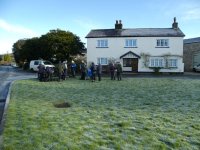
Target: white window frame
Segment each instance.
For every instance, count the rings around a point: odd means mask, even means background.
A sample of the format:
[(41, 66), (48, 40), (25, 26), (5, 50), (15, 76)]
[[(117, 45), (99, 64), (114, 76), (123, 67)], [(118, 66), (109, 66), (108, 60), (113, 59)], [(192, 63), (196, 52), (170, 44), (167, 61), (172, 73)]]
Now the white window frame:
[(157, 39), (156, 42), (156, 47), (169, 47), (169, 39)]
[(125, 39), (125, 47), (137, 47), (137, 40), (135, 39)]
[(108, 48), (108, 40), (106, 39), (102, 40), (97, 40), (97, 48)]
[(173, 68), (177, 68), (178, 66), (178, 60), (176, 59), (168, 59), (167, 62), (168, 63), (168, 67)]
[(164, 58), (162, 57), (151, 57), (149, 63), (149, 67), (164, 67)]
[(99, 64), (100, 63), (102, 65), (108, 65), (108, 58), (104, 57), (99, 57), (101, 58), (97, 58), (97, 63)]

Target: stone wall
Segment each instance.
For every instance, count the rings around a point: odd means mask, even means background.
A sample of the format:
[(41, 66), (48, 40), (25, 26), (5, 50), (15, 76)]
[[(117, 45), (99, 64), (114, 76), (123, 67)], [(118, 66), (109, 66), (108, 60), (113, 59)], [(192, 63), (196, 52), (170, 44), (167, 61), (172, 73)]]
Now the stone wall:
[(184, 70), (185, 72), (192, 71), (193, 71), (193, 57), (194, 53), (199, 52), (200, 52), (200, 43), (190, 43), (188, 44), (184, 44), (183, 51), (183, 56)]

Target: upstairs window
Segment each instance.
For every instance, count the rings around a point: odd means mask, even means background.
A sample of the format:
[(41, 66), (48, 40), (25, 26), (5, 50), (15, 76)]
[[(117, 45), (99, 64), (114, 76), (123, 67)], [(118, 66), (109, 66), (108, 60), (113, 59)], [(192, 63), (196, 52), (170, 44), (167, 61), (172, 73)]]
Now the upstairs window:
[(97, 40), (97, 47), (100, 48), (107, 48), (108, 46), (108, 40)]
[(137, 43), (136, 39), (126, 39), (125, 42), (125, 47), (136, 47), (137, 46), (136, 41)]
[(157, 42), (156, 47), (169, 47), (169, 40), (167, 39), (157, 39)]

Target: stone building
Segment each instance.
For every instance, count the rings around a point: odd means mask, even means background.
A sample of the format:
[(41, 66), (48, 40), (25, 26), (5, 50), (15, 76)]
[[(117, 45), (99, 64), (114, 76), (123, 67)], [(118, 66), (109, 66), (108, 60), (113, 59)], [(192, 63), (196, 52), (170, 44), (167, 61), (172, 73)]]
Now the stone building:
[(184, 70), (184, 71), (188, 72), (186, 71), (193, 71), (193, 67), (198, 64), (200, 64), (200, 37), (196, 37), (198, 38), (184, 39), (183, 54)]

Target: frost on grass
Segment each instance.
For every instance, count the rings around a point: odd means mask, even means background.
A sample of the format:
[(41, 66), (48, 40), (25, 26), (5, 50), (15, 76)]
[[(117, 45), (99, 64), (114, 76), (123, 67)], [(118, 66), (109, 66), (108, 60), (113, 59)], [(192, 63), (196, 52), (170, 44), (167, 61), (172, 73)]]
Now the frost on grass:
[[(199, 149), (200, 143), (200, 122), (199, 118), (200, 110), (200, 80), (159, 79), (150, 79), (144, 78), (138, 79), (125, 79), (119, 82), (110, 80), (105, 78), (100, 82), (92, 83), (88, 81), (73, 80), (67, 80), (61, 83), (53, 82), (49, 82), (41, 83), (33, 80), (17, 81), (13, 86), (7, 117), (3, 138), (4, 141), (3, 146), (4, 149), (22, 149), (27, 146), (30, 149), (195, 149)], [(56, 109), (53, 104), (57, 104), (63, 106), (65, 101), (74, 106), (66, 109)]]

